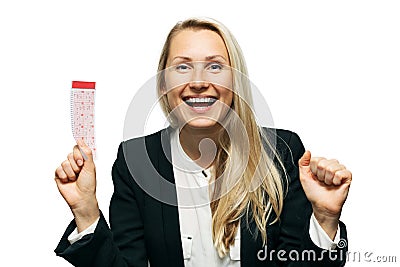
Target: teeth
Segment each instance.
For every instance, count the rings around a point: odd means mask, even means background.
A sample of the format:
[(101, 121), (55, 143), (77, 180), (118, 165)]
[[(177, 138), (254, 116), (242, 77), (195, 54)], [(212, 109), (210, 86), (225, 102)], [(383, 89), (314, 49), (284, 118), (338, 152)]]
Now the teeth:
[(186, 100), (185, 101), (185, 102), (192, 103), (205, 103), (214, 102), (217, 100), (213, 98), (190, 98)]

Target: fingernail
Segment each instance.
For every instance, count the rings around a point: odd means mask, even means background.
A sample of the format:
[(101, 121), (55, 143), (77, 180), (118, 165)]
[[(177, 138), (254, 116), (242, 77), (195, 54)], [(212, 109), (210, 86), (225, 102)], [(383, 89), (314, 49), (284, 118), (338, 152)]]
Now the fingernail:
[(78, 160), (77, 163), (80, 167), (83, 163), (82, 160)]
[(84, 151), (79, 147), (79, 149), (84, 159), (84, 160), (88, 160), (88, 157)]

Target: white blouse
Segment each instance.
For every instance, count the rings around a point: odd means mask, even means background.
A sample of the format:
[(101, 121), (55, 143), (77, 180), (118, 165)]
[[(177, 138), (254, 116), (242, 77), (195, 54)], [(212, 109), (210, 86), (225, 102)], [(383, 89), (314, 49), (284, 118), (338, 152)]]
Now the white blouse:
[[(189, 158), (184, 151), (179, 141), (179, 135), (176, 129), (171, 136), (171, 151), (176, 188), (177, 188), (177, 194), (179, 217), (183, 254), (185, 267), (201, 267), (205, 266), (212, 267), (240, 267), (240, 230), (238, 230), (235, 239), (235, 245), (231, 246), (229, 255), (225, 256), (224, 258), (220, 258), (213, 244), (212, 235), (212, 215), (210, 206), (209, 187), (209, 180), (211, 177), (211, 170), (202, 168)], [(202, 171), (207, 175), (205, 176)]]

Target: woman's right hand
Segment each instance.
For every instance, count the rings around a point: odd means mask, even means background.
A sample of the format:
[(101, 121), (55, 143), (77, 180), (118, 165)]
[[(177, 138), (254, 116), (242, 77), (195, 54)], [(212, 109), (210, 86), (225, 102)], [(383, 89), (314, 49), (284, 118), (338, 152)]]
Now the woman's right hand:
[[(59, 191), (69, 206), (75, 218), (77, 226), (78, 232), (80, 232), (84, 230), (96, 221), (100, 214), (98, 203), (96, 197), (96, 175), (95, 166), (91, 149), (81, 140), (78, 139), (72, 153), (68, 154), (67, 160), (66, 160), (55, 170), (55, 180)], [(85, 160), (81, 152), (81, 151), (85, 154)]]

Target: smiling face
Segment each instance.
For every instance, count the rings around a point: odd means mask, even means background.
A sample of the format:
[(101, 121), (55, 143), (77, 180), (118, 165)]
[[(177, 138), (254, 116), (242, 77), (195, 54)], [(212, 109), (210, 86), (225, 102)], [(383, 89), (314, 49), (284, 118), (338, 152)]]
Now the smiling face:
[(181, 123), (192, 128), (203, 128), (212, 127), (224, 118), (232, 103), (233, 96), (232, 87), (232, 76), (227, 49), (222, 38), (217, 33), (210, 30), (194, 30), (189, 29), (178, 32), (172, 39), (169, 51), (165, 72), (165, 84), (168, 102), (175, 116), (179, 119)]

